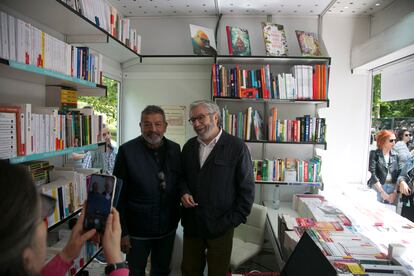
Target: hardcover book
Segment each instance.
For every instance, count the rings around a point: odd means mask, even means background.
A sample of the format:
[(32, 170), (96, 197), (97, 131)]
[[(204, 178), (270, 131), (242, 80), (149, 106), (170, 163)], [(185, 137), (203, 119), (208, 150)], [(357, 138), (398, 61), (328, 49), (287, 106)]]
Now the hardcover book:
[(214, 35), (214, 31), (211, 29), (200, 26), (190, 24), (190, 31), (193, 49), (194, 54), (199, 55), (217, 55), (215, 39)]
[(286, 36), (283, 25), (275, 24), (274, 23), (262, 22), (262, 28), (265, 46), (267, 56), (288, 56), (288, 49)]
[(301, 52), (303, 56), (321, 56), (321, 52), (319, 42), (316, 34), (315, 33), (300, 31), (297, 30), (295, 31), (301, 51)]
[(229, 52), (230, 55), (239, 56), (250, 56), (251, 52), (249, 36), (247, 29), (245, 29), (237, 27), (226, 26), (226, 30), (228, 42)]

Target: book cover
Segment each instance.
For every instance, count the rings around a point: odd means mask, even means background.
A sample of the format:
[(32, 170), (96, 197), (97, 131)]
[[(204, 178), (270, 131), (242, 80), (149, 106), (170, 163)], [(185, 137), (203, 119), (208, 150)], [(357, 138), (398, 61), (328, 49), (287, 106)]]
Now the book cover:
[(297, 30), (295, 31), (301, 51), (301, 52), (303, 56), (321, 56), (321, 52), (319, 42), (316, 34), (311, 32), (299, 31)]
[(262, 22), (262, 29), (264, 40), (266, 52), (267, 56), (288, 56), (288, 49), (286, 36), (283, 25), (276, 24), (267, 22)]
[(201, 26), (195, 25), (190, 24), (190, 32), (193, 49), (194, 54), (199, 55), (215, 55), (217, 54), (216, 47), (215, 38), (213, 29), (206, 28)]
[(229, 50), (229, 54), (231, 55), (238, 56), (250, 56), (251, 54), (250, 42), (249, 35), (247, 29), (245, 29), (237, 27), (226, 26), (226, 30)]

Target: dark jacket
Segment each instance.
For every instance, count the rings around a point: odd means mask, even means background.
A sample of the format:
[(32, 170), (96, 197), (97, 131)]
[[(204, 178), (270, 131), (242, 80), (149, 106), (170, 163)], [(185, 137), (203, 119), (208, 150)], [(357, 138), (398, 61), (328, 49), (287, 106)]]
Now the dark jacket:
[(239, 138), (229, 135), (223, 131), (215, 146), (205, 162), (202, 168), (200, 168), (199, 156), (199, 143), (196, 137), (189, 140), (183, 148), (182, 154), (183, 170), (184, 176), (181, 185), (181, 195), (188, 193), (192, 195), (198, 206), (191, 208), (182, 208), (182, 224), (184, 228), (184, 235), (189, 237), (206, 238), (210, 239), (218, 237), (232, 227), (237, 227), (240, 223), (244, 223), (251, 210), (254, 199), (255, 186), (254, 181), (251, 157), (247, 147)]
[(401, 170), (401, 164), (399, 161), (398, 155), (393, 151), (390, 151), (390, 155), (389, 166), (385, 161), (382, 150), (380, 149), (370, 151), (369, 164), (369, 170), (371, 173), (371, 177), (368, 181), (368, 186), (371, 187), (377, 182), (379, 181), (382, 186), (385, 183), (386, 177), (388, 173), (388, 169), (390, 169), (390, 173), (392, 177), (392, 183), (396, 183)]
[(174, 142), (164, 138), (164, 142), (166, 146), (166, 153), (163, 172), (164, 171), (167, 189), (163, 190), (159, 187), (161, 182), (158, 175), (160, 169), (154, 158), (148, 151), (141, 136), (124, 144), (119, 148), (116, 160), (113, 174), (117, 177), (123, 179), (123, 184), (119, 201), (118, 208), (120, 212), (123, 236), (128, 234), (137, 237), (158, 237), (173, 231), (178, 226), (180, 207), (180, 199), (178, 183), (181, 172), (180, 155), (180, 146)]

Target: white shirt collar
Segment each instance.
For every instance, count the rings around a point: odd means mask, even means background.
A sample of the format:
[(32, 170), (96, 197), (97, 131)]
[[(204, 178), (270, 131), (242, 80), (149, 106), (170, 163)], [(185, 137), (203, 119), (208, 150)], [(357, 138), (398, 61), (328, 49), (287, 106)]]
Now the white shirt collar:
[(201, 137), (197, 137), (198, 142), (202, 145), (205, 146), (215, 145), (221, 136), (222, 132), (222, 131), (221, 127), (220, 130), (216, 137), (211, 141), (210, 142), (209, 144), (204, 143), (200, 138)]

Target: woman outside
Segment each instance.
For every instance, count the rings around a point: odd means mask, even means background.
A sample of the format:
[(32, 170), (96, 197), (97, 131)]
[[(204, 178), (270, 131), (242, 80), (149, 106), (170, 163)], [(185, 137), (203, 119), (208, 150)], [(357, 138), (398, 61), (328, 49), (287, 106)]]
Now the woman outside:
[(404, 128), (398, 131), (397, 137), (398, 141), (395, 145), (393, 149), (398, 155), (400, 161), (404, 164), (408, 159), (414, 155), (414, 149), (410, 152), (407, 145), (410, 140), (411, 133), (406, 129)]
[(388, 204), (395, 204), (397, 196), (397, 187), (396, 185), (397, 179), (401, 170), (401, 165), (397, 154), (392, 149), (395, 144), (396, 138), (394, 133), (388, 130), (382, 130), (376, 135), (377, 145), (377, 149), (370, 152), (369, 163), (369, 170), (371, 173), (371, 177), (368, 181), (368, 186), (375, 189), (377, 192), (377, 201)]

